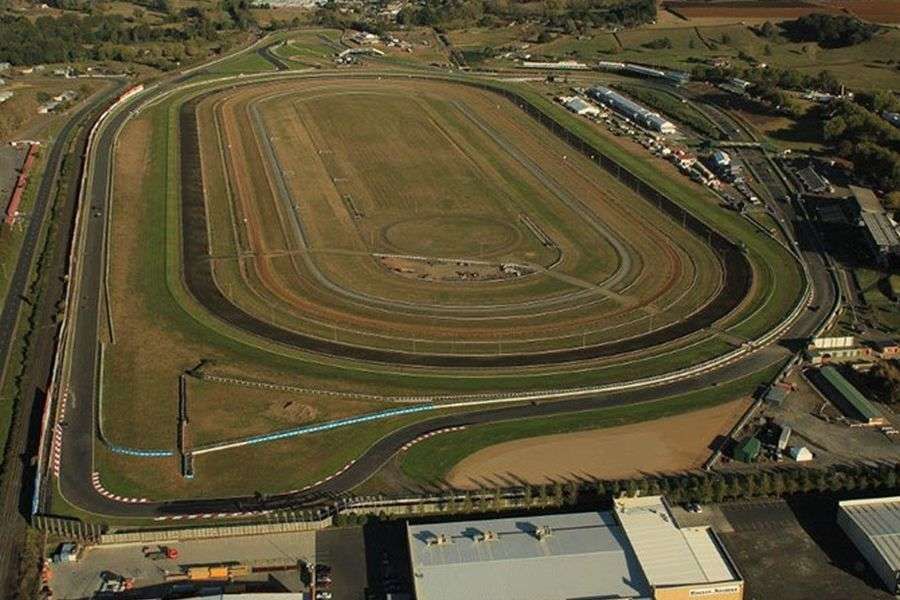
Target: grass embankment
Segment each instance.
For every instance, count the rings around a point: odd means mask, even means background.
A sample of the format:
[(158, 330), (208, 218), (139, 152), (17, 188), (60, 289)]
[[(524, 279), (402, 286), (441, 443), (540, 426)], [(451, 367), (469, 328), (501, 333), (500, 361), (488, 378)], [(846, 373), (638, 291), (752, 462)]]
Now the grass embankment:
[(640, 404), (546, 417), (516, 420), (486, 425), (474, 426), (462, 431), (442, 434), (416, 444), (402, 456), (399, 462), (402, 473), (419, 483), (430, 484), (442, 481), (459, 461), (479, 450), (500, 443), (523, 438), (619, 426), (671, 416), (720, 404), (751, 393), (761, 384), (772, 380), (781, 367), (780, 363), (752, 375), (735, 381), (705, 390)]
[(272, 71), (275, 71), (275, 67), (268, 61), (254, 51), (239, 53), (235, 56), (214, 64), (206, 70), (209, 74), (226, 75), (245, 74)]

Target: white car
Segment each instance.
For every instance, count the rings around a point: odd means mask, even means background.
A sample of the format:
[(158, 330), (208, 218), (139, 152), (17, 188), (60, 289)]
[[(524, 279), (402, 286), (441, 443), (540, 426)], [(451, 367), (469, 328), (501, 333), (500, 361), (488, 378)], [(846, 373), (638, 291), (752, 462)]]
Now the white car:
[(332, 592), (323, 591), (321, 591), (316, 593), (316, 600), (331, 600), (332, 596)]

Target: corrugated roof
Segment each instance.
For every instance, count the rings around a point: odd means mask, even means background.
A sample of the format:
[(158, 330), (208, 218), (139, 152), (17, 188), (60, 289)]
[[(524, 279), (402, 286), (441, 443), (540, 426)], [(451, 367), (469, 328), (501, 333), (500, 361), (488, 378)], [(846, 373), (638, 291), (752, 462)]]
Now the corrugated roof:
[(738, 581), (738, 577), (718, 546), (709, 528), (678, 528), (668, 508), (659, 496), (638, 498), (624, 498), (616, 501), (616, 514), (639, 560), (644, 573), (651, 586), (661, 586)]
[(565, 106), (574, 112), (579, 113), (591, 110), (600, 111), (597, 107), (577, 96), (568, 100), (565, 104)]
[(869, 213), (865, 212), (860, 215), (864, 225), (875, 244), (880, 248), (892, 248), (900, 246), (900, 237), (888, 217), (885, 213)]
[[(408, 536), (417, 600), (451, 600), (489, 597), (493, 600), (562, 600), (581, 597), (628, 598), (647, 598), (651, 592), (637, 559), (623, 531), (610, 513), (592, 512), (586, 513), (523, 517), (408, 526)], [(539, 540), (534, 532), (543, 525), (552, 528), (549, 536)], [(449, 537), (449, 543), (437, 545), (427, 543), (441, 534)], [(475, 541), (489, 531), (494, 532), (498, 539), (491, 541)]]
[(900, 497), (891, 497), (887, 498), (845, 501), (839, 503), (839, 507), (860, 529), (871, 541), (886, 561), (895, 571), (900, 569)]
[(871, 189), (852, 185), (848, 185), (849, 189), (859, 207), (862, 212), (871, 212), (873, 213), (884, 212), (882, 205)]
[(837, 371), (834, 367), (827, 366), (820, 369), (820, 372), (827, 382), (866, 420), (872, 420), (883, 416), (860, 392)]

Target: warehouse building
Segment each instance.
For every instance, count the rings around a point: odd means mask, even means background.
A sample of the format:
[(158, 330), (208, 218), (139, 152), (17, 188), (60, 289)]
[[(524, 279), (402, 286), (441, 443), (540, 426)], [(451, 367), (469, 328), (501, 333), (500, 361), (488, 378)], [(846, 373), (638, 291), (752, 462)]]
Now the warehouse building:
[(659, 496), (616, 500), (615, 511), (532, 516), (446, 523), (407, 525), (407, 533), (416, 600), (469, 600), (473, 598), (489, 598), (493, 600), (566, 600), (581, 598), (674, 600), (701, 597), (711, 600), (740, 600), (743, 596), (743, 582), (715, 533), (708, 527), (678, 528), (665, 501)]
[(883, 213), (884, 209), (880, 201), (871, 189), (850, 185), (849, 188), (853, 202), (853, 211), (856, 217), (861, 217), (862, 214), (869, 213)]
[(900, 236), (886, 213), (862, 213), (861, 222), (865, 230), (866, 238), (872, 253), (878, 262), (886, 265), (892, 256), (900, 255)]
[(842, 529), (882, 581), (889, 592), (900, 595), (900, 497), (879, 498), (843, 501), (838, 506), (837, 522)]
[(885, 425), (887, 421), (880, 411), (854, 386), (848, 381), (832, 366), (825, 366), (814, 373), (813, 381), (823, 395), (837, 405), (839, 409), (849, 417), (863, 424), (873, 426), (880, 426)]
[(577, 96), (568, 97), (564, 96), (559, 98), (560, 102), (569, 110), (574, 113), (583, 116), (596, 117), (600, 116), (601, 112), (597, 106)]
[(676, 132), (675, 125), (657, 113), (650, 110), (607, 87), (598, 85), (591, 88), (588, 92), (590, 96), (636, 123), (664, 134), (672, 134)]

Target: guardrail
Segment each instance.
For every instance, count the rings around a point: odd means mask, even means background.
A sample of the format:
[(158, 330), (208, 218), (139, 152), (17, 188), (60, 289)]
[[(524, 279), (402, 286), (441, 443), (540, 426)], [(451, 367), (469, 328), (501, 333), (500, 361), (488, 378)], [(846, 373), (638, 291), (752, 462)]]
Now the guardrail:
[(43, 494), (42, 482), (45, 472), (47, 437), (50, 414), (55, 404), (54, 398), (58, 395), (68, 353), (66, 348), (69, 342), (70, 316), (77, 313), (73, 304), (72, 286), (79, 270), (78, 252), (83, 224), (82, 214), (90, 169), (90, 157), (97, 133), (101, 125), (118, 106), (130, 99), (119, 97), (99, 115), (91, 127), (86, 142), (75, 212), (72, 237), (67, 264), (67, 274), (63, 296), (64, 314), (55, 340), (53, 365), (42, 417), (31, 511), (32, 516), (38, 513)]

